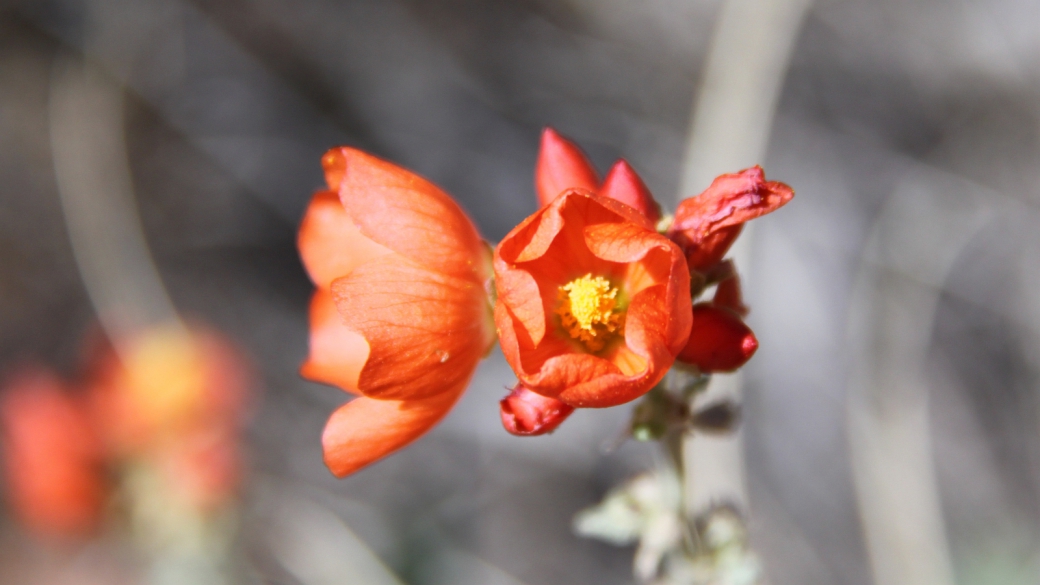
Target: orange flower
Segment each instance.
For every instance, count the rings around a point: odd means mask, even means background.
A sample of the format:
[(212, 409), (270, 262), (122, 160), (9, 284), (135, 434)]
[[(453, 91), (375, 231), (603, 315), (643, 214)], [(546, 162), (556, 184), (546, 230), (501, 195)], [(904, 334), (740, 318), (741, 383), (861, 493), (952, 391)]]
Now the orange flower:
[(216, 332), (194, 324), (188, 329), (173, 325), (153, 327), (122, 343), (123, 353), (117, 354), (107, 343), (97, 346), (90, 357), (89, 388), (95, 426), (101, 433), (108, 456), (119, 461), (147, 462), (159, 469), (170, 492), (201, 512), (212, 510), (233, 498), (241, 477), (240, 435), (251, 381), (245, 360), (231, 343)]
[(718, 264), (739, 235), (745, 222), (776, 210), (794, 197), (794, 191), (784, 183), (765, 180), (764, 172), (759, 165), (737, 173), (721, 175), (699, 196), (686, 199), (680, 203), (667, 235), (684, 250), (690, 270), (705, 272)]
[(201, 429), (206, 432), (215, 427), (238, 426), (243, 418), (250, 382), (245, 361), (231, 343), (213, 331), (194, 325), (188, 330), (172, 325), (151, 328), (124, 342), (125, 353), (119, 355), (108, 344), (98, 344), (89, 358), (89, 389), (95, 416), (109, 448), (118, 456), (132, 456), (156, 449)]
[(47, 536), (58, 537), (81, 537), (97, 526), (107, 490), (103, 475), (101, 447), (86, 411), (66, 390), (63, 383), (50, 373), (42, 370), (24, 371), (7, 382), (0, 406), (0, 419), (4, 432), (4, 459), (7, 483), (7, 494), (14, 511), (29, 528)]
[(322, 437), (326, 464), (337, 477), (347, 475), (413, 442), (445, 416), (465, 388), (477, 364), (494, 342), (486, 286), (490, 276), (488, 250), (470, 220), (452, 199), (433, 184), (407, 170), (351, 148), (341, 147), (329, 151), (322, 160), (330, 190), (316, 193), (301, 224), (298, 243), (304, 265), (317, 288), (311, 303), (310, 354), (300, 373), (311, 380), (336, 385), (359, 396), (333, 412)]
[(542, 135), (535, 176), (536, 190), (540, 206), (544, 208), (567, 189), (580, 189), (624, 203), (641, 212), (652, 223), (656, 223), (661, 217), (660, 209), (647, 187), (627, 162), (621, 159), (616, 162), (602, 183), (591, 163), (578, 146), (558, 134), (551, 128), (545, 128)]
[(680, 248), (656, 231), (648, 218), (630, 206), (578, 189), (568, 189), (509, 233), (496, 248), (494, 262), (497, 294), (495, 319), (504, 353), (523, 386), (540, 395), (557, 399), (573, 407), (607, 407), (627, 402), (644, 394), (662, 378), (689, 337), (692, 316), (688, 271)]

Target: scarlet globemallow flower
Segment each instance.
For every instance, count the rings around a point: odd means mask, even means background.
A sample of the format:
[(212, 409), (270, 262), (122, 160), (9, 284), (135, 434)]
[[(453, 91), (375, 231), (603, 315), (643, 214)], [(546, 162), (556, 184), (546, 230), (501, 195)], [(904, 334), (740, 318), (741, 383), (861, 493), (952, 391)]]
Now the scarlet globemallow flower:
[(119, 342), (123, 350), (119, 354), (106, 341), (95, 344), (88, 356), (88, 385), (94, 416), (110, 451), (119, 456), (134, 456), (160, 448), (200, 429), (210, 429), (220, 426), (237, 427), (244, 417), (250, 382), (245, 360), (233, 345), (221, 335), (202, 326), (158, 325)]
[(574, 407), (605, 407), (626, 403), (644, 394), (662, 378), (689, 337), (692, 318), (689, 275), (681, 249), (657, 231), (647, 216), (626, 204), (579, 189), (568, 189), (509, 233), (496, 248), (494, 261), (497, 295), (495, 319), (505, 356), (524, 388)]
[(315, 193), (301, 225), (298, 242), (302, 260), (317, 290), (311, 300), (310, 354), (300, 373), (313, 381), (333, 384), (358, 396), (334, 412), (325, 427), (323, 442), (325, 463), (336, 476), (344, 476), (413, 442), (444, 417), (463, 392), (478, 363), (495, 340), (487, 289), (490, 273), (490, 252), (470, 220), (453, 200), (434, 184), (400, 167), (354, 149), (343, 147), (330, 150), (322, 159), (329, 190)]
[(200, 512), (210, 511), (229, 501), (237, 491), (242, 471), (240, 436), (247, 406), (250, 383), (249, 369), (239, 351), (223, 336), (200, 325), (183, 326), (172, 324), (156, 326), (119, 341), (121, 351), (117, 353), (108, 343), (97, 343), (89, 356), (88, 387), (94, 424), (103, 439), (107, 455), (115, 462), (147, 463), (159, 471), (169, 492)]
[(91, 531), (99, 522), (105, 497), (108, 491), (102, 468), (102, 449), (87, 412), (77, 398), (69, 393), (62, 382), (49, 372), (35, 369), (18, 373), (5, 384), (0, 402), (0, 425), (3, 431), (3, 445), (7, 495), (15, 513), (27, 527), (46, 536), (57, 537), (80, 537)]

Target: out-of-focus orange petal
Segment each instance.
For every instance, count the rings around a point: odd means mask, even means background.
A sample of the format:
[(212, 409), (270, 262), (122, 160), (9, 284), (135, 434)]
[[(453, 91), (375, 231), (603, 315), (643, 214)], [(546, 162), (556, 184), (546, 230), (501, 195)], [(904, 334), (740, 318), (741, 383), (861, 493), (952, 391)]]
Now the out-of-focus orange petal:
[(636, 209), (646, 216), (651, 222), (656, 223), (661, 217), (660, 208), (645, 184), (635, 171), (624, 159), (617, 161), (608, 173), (599, 191), (600, 196), (622, 202)]
[(338, 312), (331, 292), (324, 289), (317, 289), (313, 295), (310, 306), (310, 351), (307, 359), (301, 367), (300, 372), (302, 376), (313, 381), (337, 386), (348, 392), (358, 393), (358, 381), (363, 367), (369, 355), (369, 347), (361, 333), (352, 330), (344, 324), (342, 315)]
[(8, 498), (16, 514), (32, 529), (46, 536), (57, 537), (83, 536), (94, 528), (100, 520), (106, 487), (101, 471), (101, 451), (100, 442), (90, 423), (87, 410), (66, 393), (61, 382), (44, 370), (21, 372), (7, 383), (0, 407)]
[(531, 436), (540, 435), (552, 432), (574, 411), (573, 407), (558, 400), (540, 395), (525, 388), (522, 384), (518, 384), (507, 397), (500, 401), (500, 415), (504, 428), (511, 434), (522, 436)]
[(687, 252), (691, 268), (697, 270), (705, 268), (722, 257), (740, 232), (736, 228), (743, 223), (771, 212), (786, 204), (794, 195), (793, 190), (784, 183), (765, 180), (764, 172), (759, 165), (737, 173), (721, 175), (700, 195), (681, 201), (668, 235)]
[(391, 250), (364, 236), (347, 213), (337, 194), (330, 191), (321, 191), (314, 195), (301, 222), (298, 238), (298, 245), (302, 261), (313, 282), (319, 287), (328, 287), (332, 281), (347, 274), (357, 266), (377, 256), (391, 252)]
[(442, 392), (424, 399), (408, 400), (383, 400), (365, 397), (356, 398), (335, 411), (327, 422), (322, 439), (325, 464), (335, 476), (344, 477), (412, 443), (429, 430), (445, 416), (461, 395), (469, 380), (468, 376)]
[(696, 366), (705, 373), (733, 371), (744, 365), (753, 355), (759, 346), (753, 333), (736, 314), (727, 309), (716, 307), (709, 303), (699, 303), (693, 307), (694, 322), (688, 342), (678, 356), (679, 360)]
[(548, 205), (564, 191), (568, 189), (580, 189), (595, 193), (599, 189), (600, 182), (597, 173), (580, 148), (572, 142), (561, 136), (551, 128), (545, 128), (542, 134), (540, 148), (535, 173), (536, 191), (541, 208)]
[(430, 397), (468, 378), (493, 341), (494, 336), (485, 289), (479, 283), (431, 271), (403, 257), (395, 254), (381, 257), (357, 268), (348, 276), (334, 281), (332, 289), (336, 305), (348, 328), (361, 333), (371, 349), (358, 381), (358, 389), (366, 396), (387, 399), (412, 399)]
[(433, 271), (468, 279), (483, 270), (484, 244), (472, 222), (453, 199), (432, 183), (416, 174), (391, 163), (352, 148), (340, 147), (329, 151), (323, 159), (330, 180), (339, 178), (337, 191), (347, 214), (365, 236)]

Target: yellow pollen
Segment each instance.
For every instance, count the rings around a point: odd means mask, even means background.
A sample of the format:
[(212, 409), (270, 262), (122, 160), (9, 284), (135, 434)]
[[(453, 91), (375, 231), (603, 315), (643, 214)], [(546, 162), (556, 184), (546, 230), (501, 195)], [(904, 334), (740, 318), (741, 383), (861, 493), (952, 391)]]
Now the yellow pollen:
[(572, 338), (582, 341), (589, 350), (594, 352), (601, 350), (614, 335), (622, 333), (624, 322), (624, 312), (618, 308), (618, 289), (612, 286), (606, 278), (599, 276), (594, 277), (591, 273), (573, 280), (558, 288), (558, 299), (560, 303), (555, 312), (560, 316), (562, 326)]

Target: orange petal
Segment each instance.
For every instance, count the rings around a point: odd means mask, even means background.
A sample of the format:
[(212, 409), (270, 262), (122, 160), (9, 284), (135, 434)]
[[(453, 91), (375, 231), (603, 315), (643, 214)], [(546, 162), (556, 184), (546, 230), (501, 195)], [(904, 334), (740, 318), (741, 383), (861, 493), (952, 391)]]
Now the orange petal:
[(303, 263), (312, 281), (319, 287), (328, 287), (333, 280), (347, 274), (357, 266), (375, 257), (392, 251), (364, 236), (348, 215), (337, 194), (329, 191), (321, 191), (314, 195), (301, 223), (298, 236), (298, 245)]
[(543, 130), (535, 174), (536, 190), (540, 206), (545, 207), (564, 191), (568, 189), (580, 189), (596, 193), (600, 184), (598, 175), (588, 159), (577, 145), (556, 133), (553, 129), (548, 127)]
[(310, 306), (310, 351), (307, 359), (299, 371), (302, 376), (313, 381), (337, 386), (348, 392), (358, 393), (358, 381), (363, 367), (369, 355), (369, 346), (361, 334), (348, 328), (336, 308), (332, 293), (324, 289), (319, 289), (314, 292)]
[(467, 376), (440, 394), (425, 399), (413, 400), (382, 400), (365, 397), (356, 398), (335, 411), (327, 422), (322, 439), (325, 464), (336, 477), (344, 477), (412, 443), (438, 423), (450, 411), (469, 381)]
[(552, 432), (574, 411), (573, 407), (555, 399), (542, 396), (526, 388), (522, 384), (518, 384), (507, 397), (500, 401), (500, 415), (504, 428), (511, 434), (522, 436), (531, 436), (540, 435)]
[(608, 173), (599, 192), (600, 196), (612, 199), (626, 204), (638, 210), (652, 222), (656, 224), (661, 218), (660, 208), (647, 187), (635, 171), (624, 159), (617, 161)]
[(485, 246), (472, 222), (450, 196), (422, 177), (391, 163), (351, 148), (339, 147), (328, 152), (323, 159), (330, 180), (339, 178), (338, 193), (347, 214), (365, 236), (433, 271), (464, 278), (478, 278), (485, 272)]
[(494, 340), (494, 335), (486, 293), (480, 283), (430, 271), (399, 255), (383, 256), (355, 269), (349, 276), (333, 281), (332, 290), (337, 308), (348, 328), (360, 333), (369, 345), (370, 353), (358, 380), (358, 389), (366, 396), (388, 399), (413, 399), (433, 396), (469, 377)]
[(685, 347), (678, 355), (679, 360), (696, 366), (704, 373), (733, 371), (744, 365), (752, 356), (758, 348), (758, 343), (753, 333), (736, 314), (727, 309), (716, 307), (708, 303), (699, 303), (693, 307), (694, 321), (689, 340)]
[(674, 354), (682, 348), (688, 336), (691, 320), (690, 278), (681, 251), (671, 241), (655, 232), (640, 230), (631, 224), (603, 224), (586, 228), (585, 233), (588, 246), (597, 257), (614, 262), (625, 263), (629, 268), (625, 288), (634, 301), (643, 290), (660, 285), (664, 287), (651, 298), (660, 305), (662, 312), (652, 318), (655, 329), (660, 331), (670, 352)]

